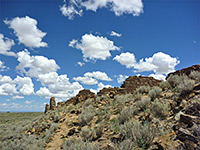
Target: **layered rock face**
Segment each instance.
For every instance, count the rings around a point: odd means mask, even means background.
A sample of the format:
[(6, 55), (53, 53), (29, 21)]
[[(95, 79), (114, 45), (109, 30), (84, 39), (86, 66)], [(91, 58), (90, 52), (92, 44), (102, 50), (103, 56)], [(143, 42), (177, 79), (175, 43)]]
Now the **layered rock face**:
[(199, 71), (200, 73), (200, 64), (196, 64), (198, 65), (194, 65), (180, 70), (174, 71), (176, 72), (169, 73), (167, 77), (166, 76), (166, 80), (170, 75), (179, 75), (179, 76), (184, 74), (188, 76), (192, 71)]
[(121, 86), (119, 92), (121, 94), (130, 93), (134, 93), (135, 89), (136, 89), (141, 86), (151, 86), (149, 87), (157, 86), (159, 85), (161, 81), (159, 80), (154, 79), (153, 77), (139, 76), (131, 76), (127, 78)]

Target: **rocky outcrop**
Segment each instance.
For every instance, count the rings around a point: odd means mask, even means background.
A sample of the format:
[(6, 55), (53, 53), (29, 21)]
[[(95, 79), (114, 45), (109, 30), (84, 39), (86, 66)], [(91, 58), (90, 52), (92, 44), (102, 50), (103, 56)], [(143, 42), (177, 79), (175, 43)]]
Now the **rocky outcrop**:
[(75, 105), (81, 102), (86, 100), (87, 99), (95, 99), (96, 97), (95, 93), (94, 93), (87, 89), (86, 89), (79, 91), (79, 93), (74, 97), (73, 97), (65, 102), (66, 105), (72, 104)]
[(139, 76), (131, 76), (127, 78), (121, 86), (119, 92), (121, 94), (130, 93), (134, 93), (135, 89), (141, 86), (151, 86), (149, 87), (157, 86), (159, 85), (161, 81), (159, 80), (154, 79), (153, 77)]
[(104, 88), (97, 93), (98, 97), (99, 96), (105, 95), (111, 98), (115, 98), (113, 97), (118, 93), (119, 89), (118, 87), (113, 87), (115, 88), (111, 87), (107, 87), (109, 88)]
[(49, 104), (46, 104), (45, 107), (45, 112), (46, 114), (49, 110), (50, 109)]
[(192, 71), (199, 71), (200, 73), (200, 64), (196, 64), (198, 65), (194, 65), (180, 70), (174, 71), (176, 72), (169, 73), (167, 77), (166, 76), (166, 80), (170, 75), (179, 75), (179, 76), (184, 74), (188, 76)]
[(50, 105), (48, 104), (45, 105), (45, 109), (44, 113), (46, 113), (50, 110), (55, 110), (56, 108), (56, 104), (55, 97), (51, 97), (50, 100)]
[(180, 117), (179, 121), (175, 124), (173, 128), (176, 134), (176, 138), (182, 142), (184, 143), (184, 147), (187, 149), (194, 150), (199, 150), (200, 148), (200, 104), (195, 102), (193, 103), (187, 107), (184, 111), (180, 116)]
[(50, 110), (55, 110), (56, 108), (56, 104), (55, 97), (51, 97), (50, 102)]

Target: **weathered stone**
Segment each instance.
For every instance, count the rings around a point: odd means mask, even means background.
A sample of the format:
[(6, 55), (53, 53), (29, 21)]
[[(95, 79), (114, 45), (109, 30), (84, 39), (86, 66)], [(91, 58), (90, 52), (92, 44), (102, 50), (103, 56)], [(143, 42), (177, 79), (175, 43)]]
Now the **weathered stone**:
[(56, 104), (55, 97), (51, 97), (50, 102), (50, 110), (55, 110), (56, 108)]
[(121, 141), (121, 137), (118, 133), (117, 135), (114, 135), (110, 138), (111, 142), (115, 143), (119, 143), (117, 142)]
[(169, 73), (167, 77), (166, 76), (166, 80), (170, 75), (179, 75), (179, 76), (184, 74), (188, 76), (189, 76), (192, 71), (199, 71), (200, 73), (200, 64), (196, 65), (194, 65), (180, 70), (174, 71), (176, 72)]
[(182, 122), (186, 124), (188, 124), (189, 127), (192, 127), (193, 125), (193, 121), (194, 123), (196, 119), (199, 119), (199, 117), (189, 115), (185, 114), (181, 114), (180, 117), (180, 122)]
[(198, 103), (192, 103), (191, 105), (186, 108), (185, 113), (193, 116), (197, 116), (200, 117), (200, 104)]
[(141, 86), (148, 86), (152, 87), (155, 86), (159, 86), (159, 85), (161, 81), (159, 80), (154, 79), (153, 77), (139, 76), (131, 76), (127, 78), (121, 86), (118, 93), (121, 94), (130, 93), (134, 93), (135, 89)]
[(86, 89), (79, 91), (79, 93), (74, 97), (73, 97), (65, 102), (66, 105), (70, 105), (71, 104), (75, 105), (90, 98), (91, 99), (95, 99), (96, 97), (95, 93), (94, 93), (87, 89)]
[(113, 87), (115, 88), (111, 87), (107, 87), (109, 88), (104, 88), (97, 93), (98, 97), (99, 96), (105, 95), (111, 98), (115, 98), (113, 97), (118, 93), (119, 89), (118, 87)]
[(75, 132), (75, 128), (71, 128), (73, 129), (69, 129), (68, 136), (72, 136)]
[(178, 130), (178, 132), (177, 139), (181, 140), (183, 142), (187, 140), (191, 141), (196, 144), (198, 143), (197, 139), (193, 136), (195, 135), (192, 135), (192, 134), (189, 130), (181, 128)]
[(50, 109), (49, 104), (46, 104), (45, 107), (45, 112), (46, 114), (49, 110)]

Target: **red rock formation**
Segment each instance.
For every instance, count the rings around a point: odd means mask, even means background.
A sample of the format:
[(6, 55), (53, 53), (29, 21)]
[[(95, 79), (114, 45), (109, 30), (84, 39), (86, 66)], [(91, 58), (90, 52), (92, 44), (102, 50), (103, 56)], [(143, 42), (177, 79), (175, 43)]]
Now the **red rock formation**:
[(121, 94), (130, 93), (134, 93), (135, 89), (141, 86), (151, 86), (149, 87), (157, 86), (159, 85), (161, 81), (159, 80), (154, 79), (153, 77), (139, 76), (131, 76), (127, 78), (121, 86), (119, 92)]
[(174, 71), (176, 72), (169, 73), (167, 77), (166, 76), (166, 80), (170, 75), (179, 75), (179, 76), (184, 74), (188, 76), (192, 71), (199, 71), (200, 73), (200, 64), (196, 64), (198, 65), (194, 65), (180, 70)]

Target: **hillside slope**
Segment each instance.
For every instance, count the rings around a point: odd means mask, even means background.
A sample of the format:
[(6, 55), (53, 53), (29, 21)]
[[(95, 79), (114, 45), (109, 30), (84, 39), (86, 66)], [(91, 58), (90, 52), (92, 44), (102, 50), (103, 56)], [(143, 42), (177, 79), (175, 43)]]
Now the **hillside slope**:
[[(21, 128), (18, 135), (6, 136), (0, 137), (0, 149), (34, 149), (57, 150), (61, 149), (72, 150), (94, 150), (98, 149), (119, 150), (146, 149), (157, 150), (172, 149), (182, 150), (180, 149), (196, 150), (200, 150), (200, 70), (195, 70), (186, 75), (184, 73), (178, 74), (171, 74), (164, 83), (149, 77), (130, 77), (124, 81), (123, 85), (119, 88), (105, 88), (95, 94), (86, 89), (79, 92), (76, 96), (65, 102), (55, 104), (55, 99), (51, 97), (50, 105), (46, 105), (45, 114), (39, 118)], [(3, 136), (6, 131), (0, 131)]]

